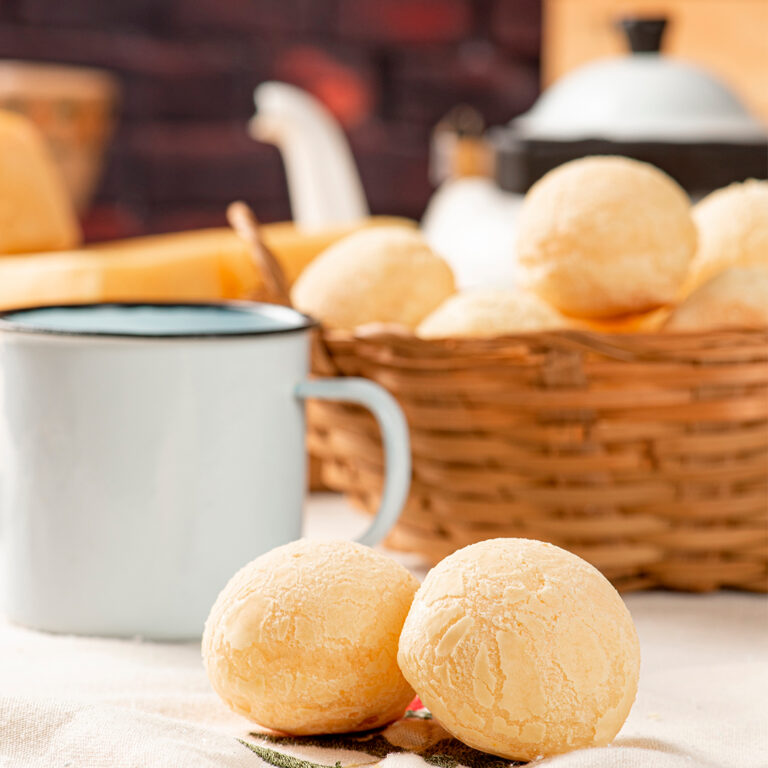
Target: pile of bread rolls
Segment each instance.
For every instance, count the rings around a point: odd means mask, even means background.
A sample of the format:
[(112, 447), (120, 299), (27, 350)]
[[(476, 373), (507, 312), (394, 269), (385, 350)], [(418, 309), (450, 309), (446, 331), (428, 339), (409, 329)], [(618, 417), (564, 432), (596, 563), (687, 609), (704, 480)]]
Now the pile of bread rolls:
[[(446, 731), (468, 746), (512, 760), (529, 760), (610, 743), (625, 722), (637, 692), (641, 651), (632, 618), (617, 591), (598, 570), (574, 554), (547, 543), (530, 539), (500, 538), (476, 543), (453, 553), (432, 569), (421, 586), (401, 564), (364, 545), (345, 541), (301, 540), (273, 549), (242, 568), (223, 589), (209, 614), (202, 642), (203, 659), (213, 688), (231, 709), (265, 727), (293, 735), (357, 732), (378, 728), (400, 718), (416, 694)], [(418, 738), (409, 747), (419, 750)]]
[(608, 331), (700, 331), (727, 328), (762, 328), (768, 326), (768, 182), (750, 180), (717, 190), (692, 207), (687, 194), (674, 180), (652, 165), (622, 157), (600, 156), (571, 161), (546, 174), (527, 192), (518, 223), (517, 258), (523, 277), (519, 287), (476, 289), (457, 293), (450, 268), (414, 230), (394, 226), (358, 232), (331, 246), (306, 269), (293, 287), (292, 303), (330, 328), (350, 330), (369, 323), (399, 324), (422, 338), (489, 337), (532, 331), (574, 328)]

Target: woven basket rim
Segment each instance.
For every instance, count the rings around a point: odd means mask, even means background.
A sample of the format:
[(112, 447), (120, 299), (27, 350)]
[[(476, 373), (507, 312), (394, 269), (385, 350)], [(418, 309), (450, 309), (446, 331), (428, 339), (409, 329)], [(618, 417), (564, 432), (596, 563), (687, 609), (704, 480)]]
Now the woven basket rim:
[(563, 328), (548, 330), (524, 331), (489, 337), (451, 337), (426, 339), (416, 335), (413, 330), (405, 326), (393, 323), (371, 323), (358, 326), (352, 330), (331, 328), (319, 323), (319, 327), (324, 337), (331, 341), (377, 341), (406, 340), (427, 346), (457, 347), (507, 345), (511, 342), (557, 339), (600, 340), (619, 341), (629, 339), (637, 341), (665, 339), (696, 340), (700, 341), (743, 337), (758, 338), (768, 335), (768, 325), (762, 328), (738, 327), (708, 330), (674, 331), (643, 331), (611, 332), (585, 329)]
[(560, 329), (549, 331), (532, 331), (486, 338), (456, 337), (441, 339), (423, 339), (404, 326), (369, 324), (350, 331), (320, 327), (314, 359), (326, 358), (325, 372), (332, 370), (334, 353), (330, 348), (360, 347), (403, 354), (412, 359), (468, 360), (489, 361), (518, 354), (525, 350), (536, 350), (542, 354), (555, 351), (580, 354), (594, 354), (619, 360), (688, 359), (706, 351), (718, 357), (747, 357), (755, 362), (768, 359), (768, 326), (764, 329), (729, 329), (706, 331), (670, 333), (614, 333), (577, 329)]

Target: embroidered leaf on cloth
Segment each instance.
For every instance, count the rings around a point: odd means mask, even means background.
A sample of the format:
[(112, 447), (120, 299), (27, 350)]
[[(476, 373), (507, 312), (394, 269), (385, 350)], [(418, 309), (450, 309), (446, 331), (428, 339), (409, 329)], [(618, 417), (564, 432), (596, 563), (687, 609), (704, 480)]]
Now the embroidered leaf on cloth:
[(437, 723), (426, 709), (408, 710), (402, 719), (382, 729), (361, 733), (300, 737), (282, 736), (271, 733), (254, 732), (250, 734), (255, 741), (239, 740), (242, 744), (256, 754), (263, 762), (276, 768), (359, 768), (377, 765), (385, 760), (394, 767), (396, 763), (405, 768), (416, 768), (420, 765), (441, 768), (506, 768), (518, 764), (471, 748), (454, 738)]

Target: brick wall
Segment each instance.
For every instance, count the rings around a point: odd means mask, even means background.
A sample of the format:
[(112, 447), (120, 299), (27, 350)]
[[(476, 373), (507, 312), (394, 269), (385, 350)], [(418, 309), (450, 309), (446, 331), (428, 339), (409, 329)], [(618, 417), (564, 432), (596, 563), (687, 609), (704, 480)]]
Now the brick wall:
[(250, 201), (263, 220), (285, 219), (289, 211), (282, 165), (276, 150), (249, 139), (244, 126), (252, 111), (252, 88), (263, 79), (281, 79), (302, 86), (319, 96), (341, 120), (351, 140), (373, 212), (419, 216), (431, 191), (426, 175), (430, 128), (460, 100), (477, 106), (490, 122), (502, 122), (528, 108), (537, 95), (540, 27), (540, 0), (0, 0), (0, 56), (100, 66), (117, 72), (125, 88), (118, 133), (112, 146), (96, 203), (86, 226), (91, 238), (221, 224), (225, 203), (240, 196)]

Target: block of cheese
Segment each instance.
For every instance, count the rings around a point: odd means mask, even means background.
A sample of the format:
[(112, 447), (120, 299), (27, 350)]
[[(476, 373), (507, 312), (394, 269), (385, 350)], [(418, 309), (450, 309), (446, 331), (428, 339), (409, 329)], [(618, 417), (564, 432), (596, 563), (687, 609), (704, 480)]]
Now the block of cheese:
[(4, 308), (56, 303), (86, 303), (104, 301), (157, 300), (198, 300), (247, 297), (257, 284), (257, 274), (244, 246), (231, 232), (225, 230), (221, 233), (215, 231), (132, 239), (92, 246), (76, 250), (41, 254), (0, 257), (0, 307)]
[(41, 133), (26, 117), (10, 112), (0, 111), (0, 254), (19, 253), (72, 248), (79, 244), (81, 235), (74, 208)]
[[(195, 301), (225, 299), (248, 299), (258, 295), (264, 283), (244, 243), (229, 227), (127, 239), (86, 246), (77, 250), (0, 257), (0, 310), (55, 303), (84, 303), (106, 301)], [(262, 234), (265, 242), (276, 255), (291, 283), (318, 253), (357, 227), (304, 233), (289, 223), (263, 225)], [(372, 226), (393, 221), (384, 217), (369, 219), (358, 226)]]

